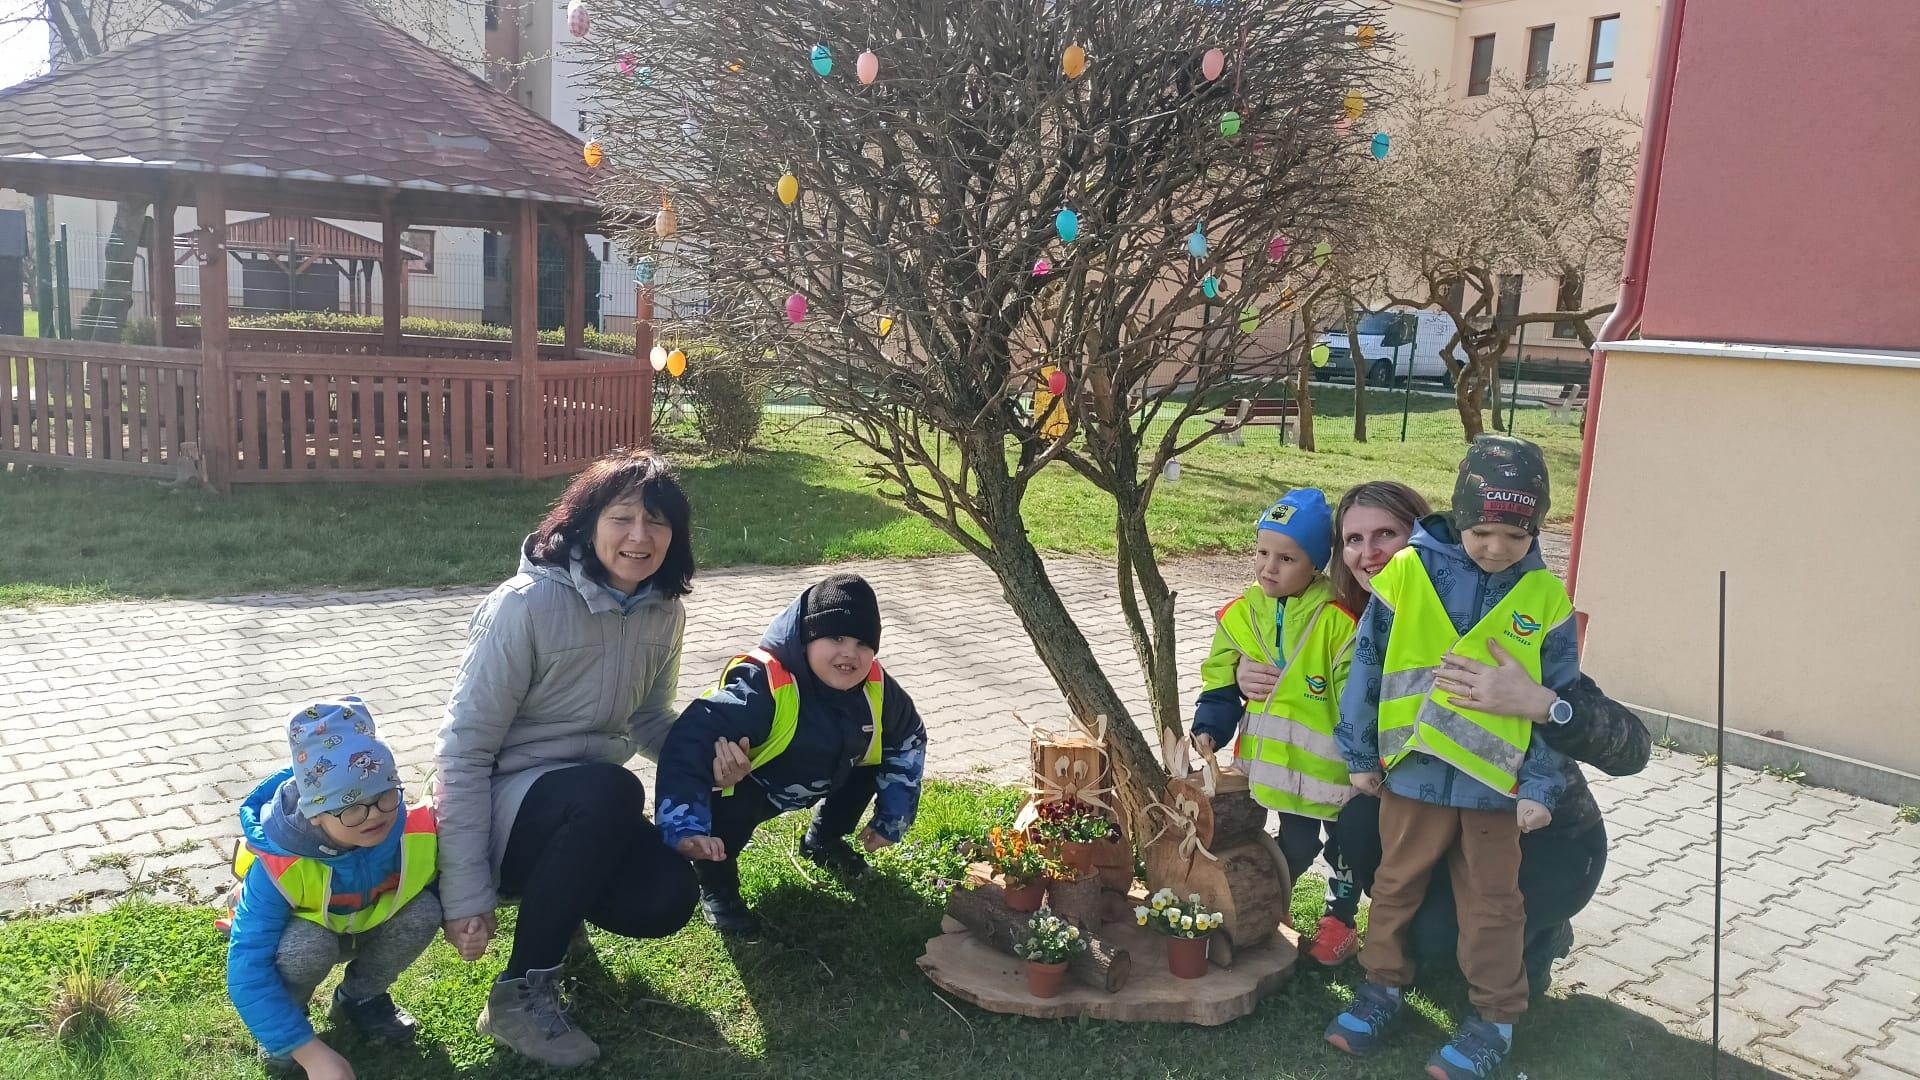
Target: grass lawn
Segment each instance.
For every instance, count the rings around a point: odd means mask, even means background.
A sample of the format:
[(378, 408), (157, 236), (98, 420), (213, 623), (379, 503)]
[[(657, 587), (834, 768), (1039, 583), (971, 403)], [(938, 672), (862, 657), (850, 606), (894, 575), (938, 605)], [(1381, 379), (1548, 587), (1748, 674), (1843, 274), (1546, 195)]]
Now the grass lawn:
[[(1350, 997), (1356, 970), (1305, 971), (1248, 1017), (1223, 1028), (1014, 1019), (943, 1001), (913, 963), (940, 922), (935, 880), (960, 866), (951, 846), (1011, 812), (1020, 796), (1012, 789), (940, 782), (931, 786), (909, 843), (876, 859), (880, 872), (853, 888), (808, 884), (790, 853), (805, 822), (795, 814), (766, 826), (743, 862), (749, 899), (780, 928), (779, 942), (731, 946), (700, 925), (663, 942), (639, 943), (594, 932), (604, 971), (587, 971), (573, 993), (579, 1020), (604, 1048), (601, 1064), (576, 1075), (622, 1078), (736, 1076), (859, 1078), (1229, 1077), (1312, 1078), (1414, 1075), (1468, 1003), (1458, 978), (1443, 976), (1411, 997), (1415, 1009), (1392, 1050), (1365, 1065), (1344, 1057), (1319, 1041), (1324, 1025)], [(12, 1080), (259, 1077), (251, 1041), (223, 994), (224, 950), (209, 909), (134, 902), (97, 915), (0, 924), (0, 1075)], [(1709, 1050), (1603, 999), (1558, 990), (1523, 1020), (1507, 1076), (1705, 1077)], [(335, 1044), (369, 1077), (421, 1080), (445, 1077), (534, 1077), (551, 1075), (494, 1050), (471, 1026), (505, 957), (501, 941), (480, 964), (464, 965), (439, 941), (394, 991), (423, 1024), (417, 1049), (378, 1057), (346, 1040)], [(52, 979), (78, 953), (120, 976), (134, 991), (132, 1014), (92, 1041), (64, 1048), (42, 1031)], [(1296, 892), (1295, 922), (1308, 927), (1320, 915), (1320, 883), (1307, 879)], [(1727, 1057), (1721, 1071), (1727, 1077), (1769, 1077), (1766, 1071)]]
[[(0, 607), (134, 597), (233, 595), (268, 591), (488, 584), (513, 572), (519, 539), (530, 531), (565, 480), (440, 482), (411, 485), (241, 485), (230, 496), (171, 489), (150, 481), (36, 469), (0, 474)], [(705, 457), (689, 441), (662, 440), (681, 467), (694, 508), (695, 548), (700, 565), (804, 564), (862, 557), (917, 556), (958, 550), (942, 533), (879, 493), (823, 422), (770, 426), (765, 449), (738, 460)], [(1448, 498), (1463, 444), (1450, 400), (1415, 395), (1407, 443), (1399, 442), (1401, 396), (1374, 393), (1372, 442), (1352, 442), (1350, 414), (1331, 392), (1316, 425), (1321, 451), (1309, 454), (1279, 444), (1274, 428), (1249, 428), (1242, 447), (1210, 442), (1184, 458), (1182, 479), (1158, 489), (1149, 524), (1164, 556), (1240, 549), (1258, 512), (1289, 487), (1317, 484), (1334, 497), (1353, 483), (1386, 476), (1406, 481), (1437, 500)], [(1064, 466), (1055, 466), (1036, 483), (1027, 506), (1032, 535), (1044, 549), (1101, 555), (1112, 551), (1110, 503)], [(1521, 412), (1520, 432), (1545, 446), (1554, 475), (1554, 519), (1570, 518), (1579, 443), (1575, 427), (1549, 424), (1543, 409)]]

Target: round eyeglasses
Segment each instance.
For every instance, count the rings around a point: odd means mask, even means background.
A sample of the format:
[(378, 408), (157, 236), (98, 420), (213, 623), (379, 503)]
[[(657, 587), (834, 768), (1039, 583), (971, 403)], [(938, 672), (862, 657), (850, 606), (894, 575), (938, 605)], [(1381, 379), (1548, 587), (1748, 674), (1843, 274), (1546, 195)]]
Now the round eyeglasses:
[(356, 827), (363, 824), (375, 809), (384, 814), (390, 814), (397, 810), (401, 800), (401, 791), (397, 788), (387, 790), (371, 802), (357, 802), (330, 812), (343, 826)]

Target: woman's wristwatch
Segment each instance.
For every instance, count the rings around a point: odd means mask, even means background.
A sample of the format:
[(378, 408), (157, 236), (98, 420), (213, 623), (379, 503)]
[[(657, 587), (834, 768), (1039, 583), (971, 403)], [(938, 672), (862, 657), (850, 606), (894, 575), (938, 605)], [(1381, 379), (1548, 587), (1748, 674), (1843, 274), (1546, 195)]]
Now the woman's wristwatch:
[(1548, 711), (1548, 720), (1557, 725), (1566, 725), (1573, 719), (1574, 711), (1572, 704), (1557, 694)]

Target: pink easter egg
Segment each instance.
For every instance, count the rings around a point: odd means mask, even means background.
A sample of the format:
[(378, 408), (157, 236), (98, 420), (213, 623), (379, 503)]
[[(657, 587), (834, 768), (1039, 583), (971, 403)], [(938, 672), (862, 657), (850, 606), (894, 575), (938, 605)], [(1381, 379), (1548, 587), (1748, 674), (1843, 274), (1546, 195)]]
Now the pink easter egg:
[(796, 291), (787, 298), (785, 306), (785, 311), (789, 322), (796, 325), (802, 322), (807, 314), (808, 306), (808, 299), (802, 294)]
[(1278, 262), (1282, 260), (1288, 250), (1289, 242), (1285, 236), (1277, 235), (1270, 240), (1268, 248), (1268, 254), (1271, 261)]
[(1048, 391), (1057, 398), (1065, 394), (1068, 384), (1068, 377), (1064, 372), (1056, 370), (1048, 379)]
[(590, 27), (590, 15), (584, 0), (571, 0), (567, 9), (567, 24), (570, 34), (576, 38), (583, 38), (588, 34)]
[(870, 50), (861, 52), (856, 61), (856, 72), (859, 82), (864, 85), (871, 85), (877, 77), (879, 69), (879, 58)]
[(1051, 265), (1049, 260), (1041, 258), (1034, 263), (1032, 270), (1032, 276), (1037, 278), (1047, 276), (1051, 270)]
[(1203, 55), (1201, 65), (1201, 71), (1204, 77), (1209, 81), (1217, 80), (1223, 74), (1226, 59), (1223, 51), (1217, 48), (1213, 48), (1206, 51)]

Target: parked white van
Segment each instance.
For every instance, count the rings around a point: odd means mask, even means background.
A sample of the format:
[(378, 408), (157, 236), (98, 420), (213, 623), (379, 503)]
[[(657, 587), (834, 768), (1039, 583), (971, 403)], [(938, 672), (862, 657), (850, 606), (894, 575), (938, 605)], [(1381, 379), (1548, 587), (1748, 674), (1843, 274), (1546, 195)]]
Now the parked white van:
[[(1450, 373), (1441, 353), (1454, 336), (1455, 326), (1446, 312), (1390, 310), (1356, 312), (1357, 335), (1370, 386), (1386, 386), (1409, 377), (1451, 382)], [(1314, 370), (1314, 378), (1352, 381), (1352, 364), (1349, 337), (1344, 326), (1337, 324), (1323, 330), (1317, 341), (1328, 346), (1329, 363)]]

